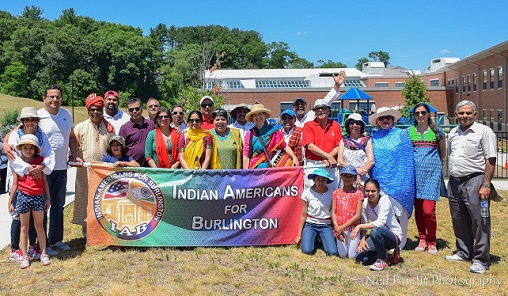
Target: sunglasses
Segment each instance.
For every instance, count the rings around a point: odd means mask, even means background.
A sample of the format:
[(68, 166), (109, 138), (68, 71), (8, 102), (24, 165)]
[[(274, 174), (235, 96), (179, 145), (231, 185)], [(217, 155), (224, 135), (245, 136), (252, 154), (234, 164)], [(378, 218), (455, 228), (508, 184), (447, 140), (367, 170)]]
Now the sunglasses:
[(205, 103), (201, 104), (201, 107), (205, 108), (208, 107), (212, 107), (213, 105), (213, 103)]
[(424, 116), (428, 114), (428, 112), (426, 111), (417, 111), (413, 113), (416, 115), (414, 116), (418, 116), (420, 115)]
[(394, 117), (390, 116), (382, 116), (378, 118), (380, 121), (387, 120), (394, 120)]
[(160, 115), (159, 114), (158, 119), (168, 119), (171, 117), (168, 115)]
[(352, 120), (349, 122), (349, 125), (355, 125), (355, 124), (359, 126), (360, 126), (364, 123), (362, 121)]
[(172, 115), (184, 115), (184, 112), (183, 111), (177, 112), (178, 111), (174, 111), (173, 110)]
[(199, 119), (189, 119), (189, 122), (199, 123), (202, 121)]
[(291, 120), (294, 118), (290, 116), (284, 116), (283, 115), (282, 120)]
[(468, 115), (472, 115), (474, 113), (472, 112), (457, 112), (458, 115), (464, 115), (464, 114)]
[(38, 120), (38, 118), (30, 117), (26, 118), (23, 118), (22, 121), (25, 122), (37, 122)]
[(134, 107), (132, 108), (128, 108), (128, 111), (132, 113), (132, 112), (136, 111), (140, 111), (141, 109), (141, 107)]
[(150, 105), (147, 107), (152, 108), (157, 108), (160, 106), (158, 105), (152, 104), (154, 105)]
[(102, 112), (103, 110), (103, 108), (91, 108), (90, 107), (89, 112)]

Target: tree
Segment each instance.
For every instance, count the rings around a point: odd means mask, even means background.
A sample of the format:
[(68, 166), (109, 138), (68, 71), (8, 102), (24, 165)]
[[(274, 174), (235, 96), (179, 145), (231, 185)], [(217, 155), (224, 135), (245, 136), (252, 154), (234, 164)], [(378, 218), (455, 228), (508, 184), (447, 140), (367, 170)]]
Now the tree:
[(42, 17), (44, 10), (39, 7), (33, 5), (31, 6), (25, 6), (23, 11), (21, 17), (36, 21), (44, 19)]
[(405, 99), (406, 103), (402, 111), (403, 116), (407, 115), (407, 111), (415, 105), (420, 102), (429, 102), (429, 97), (426, 93), (427, 89), (425, 85), (418, 75), (412, 72), (410, 78), (406, 79), (404, 86), (402, 90), (402, 95)]
[(322, 60), (318, 60), (318, 63), (322, 64), (317, 68), (347, 68), (347, 65), (341, 62), (336, 62), (329, 60), (326, 62), (325, 62)]
[(14, 61), (6, 68), (4, 73), (0, 76), (1, 82), (1, 92), (4, 93), (15, 96), (26, 96), (28, 87), (28, 78), (27, 69), (22, 62), (18, 61)]
[(363, 64), (369, 61), (369, 59), (364, 57), (359, 59), (358, 60), (358, 61), (355, 66), (355, 68), (361, 71), (363, 70)]
[(370, 52), (368, 56), (374, 61), (377, 62), (383, 62), (385, 65), (385, 67), (388, 67), (390, 58), (389, 53), (382, 51), (379, 51), (375, 52)]

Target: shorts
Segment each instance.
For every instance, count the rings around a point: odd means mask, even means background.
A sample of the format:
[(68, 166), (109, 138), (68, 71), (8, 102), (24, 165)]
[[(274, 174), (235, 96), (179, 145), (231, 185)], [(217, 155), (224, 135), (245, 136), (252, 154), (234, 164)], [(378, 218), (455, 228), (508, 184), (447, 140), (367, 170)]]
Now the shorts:
[(28, 195), (19, 190), (17, 190), (16, 201), (16, 211), (21, 214), (27, 213), (33, 211), (44, 211), (45, 198), (45, 194), (34, 196)]

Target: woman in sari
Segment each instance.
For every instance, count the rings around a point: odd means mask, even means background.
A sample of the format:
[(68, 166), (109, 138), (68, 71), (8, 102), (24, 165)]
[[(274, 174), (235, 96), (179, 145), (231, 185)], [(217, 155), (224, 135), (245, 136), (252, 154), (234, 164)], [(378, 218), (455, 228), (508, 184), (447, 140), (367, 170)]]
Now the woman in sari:
[(171, 116), (169, 110), (166, 108), (160, 108), (158, 112), (156, 113), (155, 118), (156, 129), (149, 132), (146, 139), (145, 146), (145, 157), (150, 167), (155, 168), (178, 168), (180, 164), (178, 152), (178, 140), (180, 135), (177, 132), (175, 128), (171, 127)]
[(237, 129), (228, 127), (228, 115), (226, 110), (222, 109), (219, 109), (213, 112), (212, 117), (214, 120), (214, 129), (211, 129), (211, 133), (214, 138), (214, 144), (213, 154), (217, 156), (219, 161), (220, 167), (211, 167), (214, 169), (242, 169), (242, 156), (243, 142), (240, 135), (240, 131)]
[(252, 105), (251, 110), (246, 116), (247, 121), (254, 122), (255, 127), (246, 132), (243, 150), (243, 169), (263, 168), (267, 168), (271, 166), (270, 161), (273, 156), (278, 149), (282, 149), (292, 158), (294, 167), (299, 165), (298, 159), (289, 146), (285, 143), (283, 135), (278, 126), (271, 125), (267, 123), (267, 118), (271, 116), (271, 111), (258, 102)]
[(216, 156), (212, 158), (213, 144), (213, 138), (210, 131), (201, 128), (201, 124), (203, 119), (201, 111), (191, 111), (188, 117), (188, 131), (178, 139), (178, 146), (180, 163), (183, 169), (201, 169), (216, 168), (220, 166), (218, 163)]

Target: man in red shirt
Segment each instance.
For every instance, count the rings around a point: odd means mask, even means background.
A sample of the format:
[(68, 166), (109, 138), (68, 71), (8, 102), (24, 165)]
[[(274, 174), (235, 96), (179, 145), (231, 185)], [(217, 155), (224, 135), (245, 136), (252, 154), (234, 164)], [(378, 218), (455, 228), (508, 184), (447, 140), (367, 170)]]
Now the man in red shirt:
[(329, 120), (330, 108), (324, 99), (319, 99), (315, 102), (313, 110), (316, 115), (315, 119), (304, 124), (302, 135), (302, 144), (305, 148), (305, 156), (306, 160), (305, 167), (309, 167), (305, 171), (305, 188), (312, 186), (312, 181), (307, 179), (307, 175), (311, 173), (316, 166), (325, 166), (327, 171), (335, 181), (329, 185), (332, 191), (337, 189), (339, 176), (337, 168), (337, 158), (339, 145), (342, 138), (342, 131), (340, 126), (337, 121)]
[(214, 121), (212, 116), (214, 111), (214, 102), (212, 97), (208, 96), (201, 97), (200, 104), (203, 120), (201, 124), (201, 128), (208, 130), (210, 130), (214, 128)]

